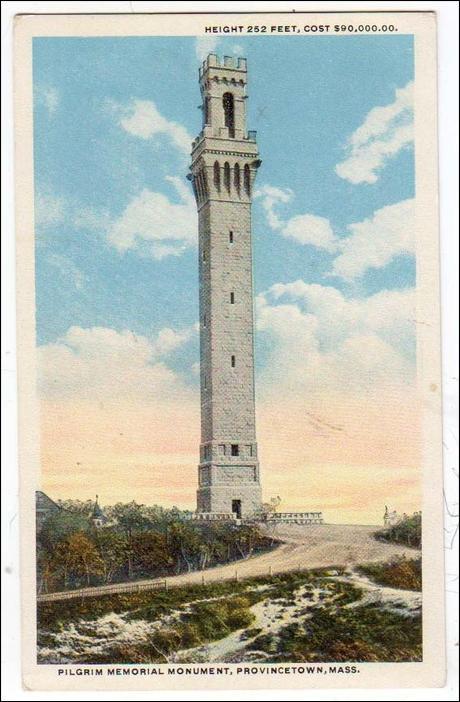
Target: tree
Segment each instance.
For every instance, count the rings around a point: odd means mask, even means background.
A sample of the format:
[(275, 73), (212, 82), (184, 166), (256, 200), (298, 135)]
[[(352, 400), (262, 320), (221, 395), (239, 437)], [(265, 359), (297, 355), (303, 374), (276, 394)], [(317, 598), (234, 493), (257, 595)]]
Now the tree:
[(277, 496), (278, 497), (272, 497), (268, 503), (263, 503), (261, 508), (262, 514), (265, 520), (267, 520), (269, 516), (275, 514), (278, 508), (281, 503), (281, 497)]
[(66, 561), (67, 569), (78, 577), (84, 576), (86, 579), (86, 584), (90, 585), (90, 579), (92, 575), (101, 575), (103, 572), (103, 564), (101, 558), (95, 545), (84, 532), (78, 532), (73, 534), (67, 539), (65, 543), (60, 544), (60, 553), (63, 549), (68, 553), (64, 557)]
[(133, 557), (132, 540), (134, 532), (148, 529), (151, 524), (144, 505), (140, 505), (133, 501), (126, 504), (118, 503), (106, 511), (109, 518), (114, 519), (125, 533), (128, 540), (128, 577), (131, 578), (133, 573)]
[(55, 569), (55, 564), (52, 556), (49, 552), (42, 548), (37, 548), (37, 585), (39, 593), (46, 593), (49, 591), (49, 587), (56, 574)]
[(174, 560), (168, 551), (166, 539), (164, 535), (154, 531), (148, 531), (135, 534), (132, 539), (132, 554), (134, 567), (144, 572), (150, 573), (160, 571), (172, 566), (174, 564)]
[(129, 556), (129, 543), (126, 535), (107, 528), (96, 531), (95, 535), (98, 552), (101, 560), (104, 580), (106, 583), (111, 582), (115, 574), (120, 569), (127, 563)]
[(251, 525), (247, 525), (239, 528), (235, 533), (236, 538), (235, 543), (236, 547), (242, 558), (247, 558), (252, 555), (255, 546), (260, 537), (259, 529)]
[(68, 540), (63, 541), (58, 543), (52, 554), (51, 560), (53, 573), (62, 580), (65, 588), (67, 588), (69, 583), (69, 578), (72, 562), (72, 554), (69, 550), (68, 545)]
[(52, 553), (59, 543), (65, 540), (74, 533), (79, 532), (86, 532), (90, 530), (90, 523), (88, 519), (80, 513), (70, 512), (66, 510), (62, 510), (51, 515), (47, 518), (42, 527), (38, 536), (39, 544), (48, 552)]
[(119, 526), (123, 529), (130, 539), (134, 531), (139, 531), (147, 529), (152, 525), (144, 505), (140, 505), (133, 501), (127, 504), (119, 503), (106, 510), (108, 516), (117, 522)]
[(197, 532), (192, 526), (185, 522), (178, 522), (172, 524), (169, 530), (168, 541), (171, 553), (175, 561), (178, 572), (180, 572), (182, 563), (184, 563), (189, 573), (199, 561), (200, 555), (201, 540)]
[(83, 516), (90, 517), (94, 508), (94, 504), (92, 500), (84, 500), (86, 501), (71, 499), (67, 499), (65, 500), (58, 500), (57, 502), (62, 509), (68, 512), (71, 512), (83, 515)]
[(270, 502), (262, 504), (262, 520), (266, 522), (271, 533), (272, 545), (273, 545), (275, 539), (277, 528), (278, 522), (274, 519), (270, 519), (270, 517), (276, 514), (277, 510), (281, 503), (281, 497), (278, 496), (270, 498)]
[(422, 516), (421, 512), (417, 512), (410, 516), (406, 515), (396, 523), (391, 525), (386, 528), (375, 533), (377, 539), (406, 545), (417, 548), (421, 548), (422, 536)]

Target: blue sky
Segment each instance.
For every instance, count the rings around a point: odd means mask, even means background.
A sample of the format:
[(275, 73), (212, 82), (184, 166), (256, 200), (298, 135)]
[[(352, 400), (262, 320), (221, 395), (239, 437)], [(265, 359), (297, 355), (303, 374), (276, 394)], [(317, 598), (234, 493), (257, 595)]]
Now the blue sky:
[(201, 129), (198, 65), (208, 51), (247, 57), (249, 70), (248, 128), (257, 130), (261, 159), (253, 205), (256, 330), (256, 405), (259, 449), (265, 496), (282, 495), (285, 508), (325, 509), (327, 518), (378, 524), (385, 503), (407, 512), (419, 508), (418, 408), (415, 387), (415, 274), (413, 102), (413, 37), (387, 36), (334, 37), (40, 38), (33, 40), (37, 335), (42, 427), (43, 488), (55, 497), (103, 495), (104, 503), (127, 498), (193, 508), (199, 438), (198, 347), (198, 283), (196, 211), (187, 177), (191, 141)]
[[(111, 243), (108, 231), (143, 190), (164, 194), (174, 205), (184, 200), (169, 175), (181, 180), (186, 189), (187, 152), (164, 130), (147, 139), (120, 126), (135, 110), (135, 102), (153, 102), (161, 118), (195, 136), (201, 127), (200, 99), (197, 78), (198, 54), (196, 38), (127, 38), (46, 38), (34, 40), (35, 138), (35, 176), (37, 204), (37, 344), (49, 344), (64, 336), (70, 326), (107, 327), (152, 337), (165, 327), (184, 328), (198, 320), (196, 248), (188, 241), (180, 255), (167, 255), (158, 260), (150, 254), (148, 236), (122, 250)], [(286, 203), (281, 195), (273, 207), (282, 222), (304, 213), (327, 220), (337, 239), (350, 235), (349, 225), (371, 218), (377, 210), (414, 197), (413, 150), (407, 145), (386, 160), (374, 182), (353, 182), (337, 174), (334, 167), (343, 160), (348, 141), (375, 107), (394, 104), (395, 94), (413, 79), (412, 36), (358, 37), (229, 38), (217, 42), (216, 53), (247, 55), (249, 67), (249, 128), (257, 130), (262, 163), (257, 184), (261, 192), (267, 185), (289, 194)], [(404, 251), (391, 256), (384, 265), (367, 268), (352, 279), (331, 274), (331, 265), (338, 253), (330, 247), (321, 248), (282, 234), (282, 227), (272, 228), (267, 221), (267, 198), (262, 195), (253, 204), (255, 290), (257, 295), (278, 283), (304, 282), (331, 285), (348, 297), (365, 297), (386, 289), (401, 289), (413, 286), (415, 271), (413, 256)], [(198, 358), (197, 338), (193, 337), (187, 346), (178, 348), (168, 362), (185, 372)], [(269, 340), (260, 335), (257, 346), (259, 366), (263, 366)]]

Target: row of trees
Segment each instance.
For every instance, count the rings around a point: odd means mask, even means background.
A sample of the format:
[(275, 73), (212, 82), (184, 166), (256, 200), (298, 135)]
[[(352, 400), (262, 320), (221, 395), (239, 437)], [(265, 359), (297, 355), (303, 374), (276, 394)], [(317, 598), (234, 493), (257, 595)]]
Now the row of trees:
[(105, 527), (95, 528), (91, 519), (93, 503), (68, 500), (61, 503), (61, 511), (50, 515), (39, 532), (37, 547), (39, 592), (122, 581), (146, 577), (159, 577), (208, 567), (246, 557), (270, 546), (270, 541), (261, 535), (256, 526), (212, 523), (200, 524), (186, 520), (187, 514), (176, 509), (166, 509), (156, 506), (149, 507), (132, 502), (127, 504), (119, 503), (103, 510), (108, 520)]

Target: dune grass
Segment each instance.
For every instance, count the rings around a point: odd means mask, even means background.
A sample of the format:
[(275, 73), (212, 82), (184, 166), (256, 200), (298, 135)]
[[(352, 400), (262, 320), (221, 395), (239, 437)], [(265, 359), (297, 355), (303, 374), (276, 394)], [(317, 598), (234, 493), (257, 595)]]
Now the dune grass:
[(410, 559), (403, 556), (384, 563), (374, 563), (358, 566), (357, 570), (363, 574), (368, 576), (377, 583), (386, 586), (401, 589), (418, 591), (422, 591), (422, 563), (421, 558)]
[[(54, 637), (64, 634), (71, 628), (87, 637), (92, 627), (97, 638), (97, 621), (101, 616), (119, 613), (125, 621), (150, 626), (148, 636), (141, 642), (121, 640), (109, 635), (97, 651), (83, 648), (72, 662), (85, 663), (166, 663), (178, 652), (194, 648), (225, 638), (234, 631), (241, 630), (247, 653), (262, 651), (264, 662), (289, 661), (421, 661), (422, 649), (422, 627), (420, 614), (394, 611), (378, 604), (360, 604), (362, 590), (354, 584), (333, 578), (344, 574), (343, 569), (335, 569), (333, 577), (326, 568), (247, 579), (239, 582), (229, 581), (123, 595), (112, 594), (80, 601), (40, 603), (39, 608), (39, 643), (44, 650), (53, 651)], [(376, 581), (386, 585), (416, 589), (420, 563), (407, 559), (384, 564), (373, 564), (360, 567), (361, 571)], [(268, 629), (262, 630), (256, 621), (252, 607), (258, 602), (280, 606), (287, 610), (295, 605), (300, 588), (306, 607), (296, 610), (295, 619), (273, 632)], [(41, 662), (55, 662), (60, 659), (58, 653), (54, 658), (48, 654)], [(316, 601), (312, 605), (313, 591), (319, 592)]]

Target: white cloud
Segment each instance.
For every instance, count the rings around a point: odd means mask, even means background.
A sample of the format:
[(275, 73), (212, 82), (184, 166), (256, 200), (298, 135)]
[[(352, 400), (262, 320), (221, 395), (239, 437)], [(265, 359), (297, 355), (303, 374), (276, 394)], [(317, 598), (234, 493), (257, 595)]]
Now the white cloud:
[(56, 268), (59, 274), (64, 281), (72, 283), (77, 290), (81, 290), (88, 281), (87, 277), (73, 262), (68, 256), (53, 253), (47, 256), (47, 262)]
[(196, 41), (195, 48), (197, 59), (201, 61), (205, 60), (209, 53), (215, 53), (219, 40), (219, 38), (215, 36), (211, 35), (205, 35), (197, 37)]
[(280, 203), (288, 203), (292, 198), (292, 191), (289, 189), (283, 189), (266, 184), (257, 189), (254, 195), (255, 198), (261, 198), (261, 204), (265, 212), (269, 226), (273, 229), (277, 230), (283, 228), (283, 222), (275, 210), (275, 206)]
[(371, 217), (363, 221), (349, 225), (350, 236), (338, 240), (339, 254), (333, 261), (333, 273), (346, 279), (352, 279), (360, 276), (370, 268), (378, 268), (386, 266), (395, 256), (414, 253), (415, 244), (414, 219), (414, 200), (409, 199), (398, 203), (384, 207), (374, 212)]
[(65, 207), (65, 201), (61, 198), (49, 194), (37, 193), (34, 202), (34, 210), (35, 226), (40, 227), (45, 227), (61, 223), (64, 219)]
[(197, 213), (194, 199), (188, 187), (179, 177), (169, 176), (164, 179), (172, 185), (178, 196), (178, 202), (174, 202), (165, 194), (144, 189), (129, 202), (119, 217), (114, 218), (106, 211), (81, 207), (64, 198), (38, 194), (35, 200), (35, 222), (37, 227), (43, 229), (65, 223), (77, 230), (86, 230), (106, 237), (108, 242), (119, 251), (138, 250), (160, 260), (168, 256), (178, 256), (197, 243)]
[(171, 328), (164, 328), (160, 330), (153, 344), (153, 353), (158, 356), (163, 356), (168, 354), (187, 343), (197, 333), (198, 325), (196, 324), (180, 330), (176, 330)]
[[(195, 47), (196, 57), (201, 62), (205, 60), (210, 53), (216, 53), (220, 41), (219, 37), (211, 35), (202, 35), (204, 36), (197, 37)], [(242, 57), (246, 54), (243, 46), (236, 44), (231, 47), (231, 52), (236, 56)]]
[(371, 331), (379, 334), (385, 341), (402, 349), (408, 349), (413, 339), (413, 313), (408, 311), (415, 305), (415, 289), (395, 290), (383, 290), (367, 298), (346, 298), (336, 287), (317, 284), (308, 284), (301, 280), (290, 283), (279, 283), (272, 286), (258, 301), (275, 305), (295, 303), (303, 315), (312, 315), (319, 320), (321, 326), (317, 330), (322, 349), (332, 350), (351, 334), (366, 335)]
[(153, 257), (159, 260), (169, 255), (179, 255), (191, 246), (196, 245), (197, 233), (197, 215), (193, 196), (179, 177), (167, 177), (168, 181), (173, 185), (180, 197), (180, 203), (173, 202), (165, 195), (145, 189), (129, 203), (120, 217), (112, 223), (108, 233), (108, 241), (121, 252), (146, 246)]
[(121, 116), (119, 122), (120, 126), (131, 135), (144, 139), (151, 139), (158, 136), (165, 136), (169, 138), (177, 149), (186, 154), (189, 155), (191, 148), (192, 138), (183, 126), (162, 116), (154, 102), (145, 100), (133, 100), (126, 106), (120, 106), (113, 103), (112, 105)]
[(291, 393), (298, 397), (300, 393), (319, 395), (329, 392), (371, 393), (380, 388), (410, 384), (414, 379), (413, 344), (414, 333), (413, 326), (415, 299), (414, 290), (383, 291), (365, 299), (347, 299), (336, 288), (298, 281), (288, 284), (276, 284), (257, 298), (257, 328), (261, 337), (268, 335), (271, 349), (269, 359), (260, 377), (259, 388), (263, 396), (282, 393), (284, 398)]
[(281, 232), (284, 237), (293, 239), (297, 241), (301, 244), (307, 244), (312, 245), (330, 252), (334, 252), (336, 248), (336, 240), (330, 223), (328, 219), (318, 216), (310, 214), (304, 214), (295, 216), (289, 219), (283, 228)]
[(60, 99), (57, 89), (51, 86), (38, 86), (35, 90), (35, 99), (38, 104), (44, 106), (48, 113), (50, 117), (54, 115), (59, 105)]
[(277, 205), (288, 203), (292, 198), (292, 190), (265, 185), (256, 190), (255, 197), (260, 198), (261, 204), (265, 212), (269, 226), (286, 238), (292, 239), (302, 244), (309, 244), (331, 252), (335, 250), (335, 240), (332, 228), (328, 219), (308, 213), (294, 216), (285, 220), (282, 219), (276, 210)]
[(379, 173), (390, 158), (413, 142), (413, 83), (409, 82), (404, 88), (396, 89), (394, 102), (386, 106), (377, 106), (368, 113), (363, 122), (354, 133), (350, 136), (346, 145), (346, 158), (336, 166), (335, 170), (338, 176), (349, 181), (354, 184), (363, 183), (375, 183), (378, 179)]
[(155, 340), (127, 331), (118, 332), (113, 329), (102, 327), (83, 328), (74, 326), (67, 331), (66, 335), (55, 342), (39, 347), (39, 384), (41, 396), (45, 399), (74, 399), (105, 402), (118, 399), (129, 402), (145, 402), (158, 401), (166, 394), (188, 396), (191, 392), (174, 372), (165, 365), (162, 357), (190, 339), (189, 330), (184, 334), (163, 328)]
[(255, 192), (255, 197), (259, 198), (266, 215), (269, 226), (284, 237), (292, 239), (303, 245), (311, 245), (335, 255), (332, 265), (331, 274), (350, 280), (360, 277), (370, 268), (382, 268), (398, 255), (413, 254), (415, 249), (414, 214), (414, 200), (410, 199), (386, 206), (375, 211), (372, 216), (360, 222), (351, 223), (347, 228), (347, 235), (340, 237), (335, 233), (329, 219), (308, 213), (296, 215), (283, 219), (276, 210), (279, 205), (289, 203), (292, 198), (292, 191), (266, 185)]
[(78, 229), (107, 232), (110, 228), (112, 221), (110, 214), (107, 210), (98, 209), (81, 206), (71, 207), (69, 203), (68, 210), (69, 221)]
[(35, 227), (44, 229), (63, 224), (79, 229), (86, 229), (96, 231), (105, 231), (109, 229), (111, 222), (110, 213), (105, 210), (99, 210), (83, 206), (76, 200), (73, 201), (66, 197), (58, 196), (45, 191), (37, 191), (34, 202), (34, 209)]

